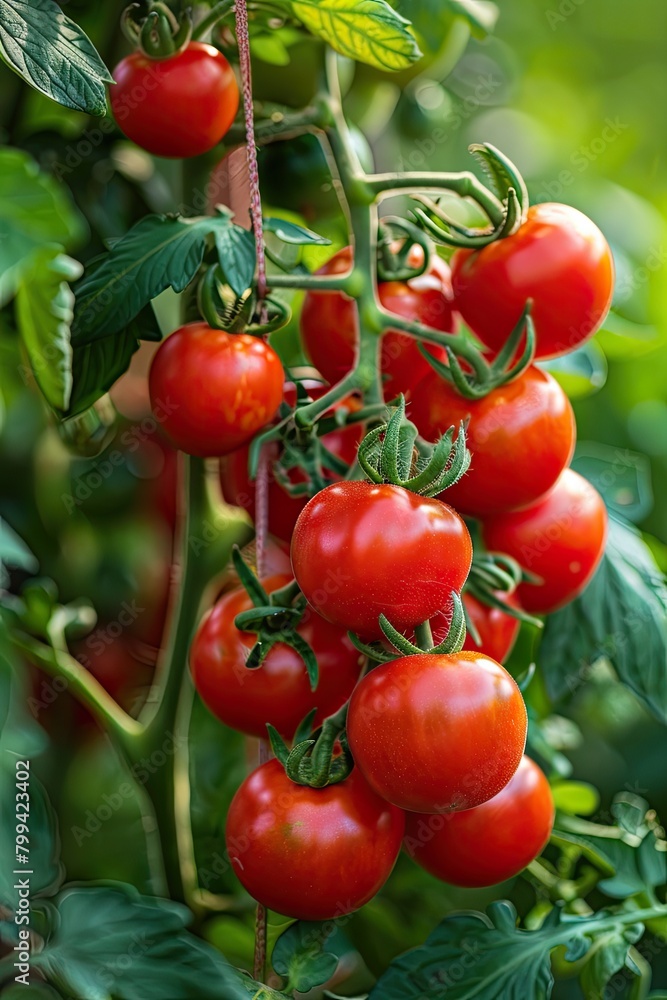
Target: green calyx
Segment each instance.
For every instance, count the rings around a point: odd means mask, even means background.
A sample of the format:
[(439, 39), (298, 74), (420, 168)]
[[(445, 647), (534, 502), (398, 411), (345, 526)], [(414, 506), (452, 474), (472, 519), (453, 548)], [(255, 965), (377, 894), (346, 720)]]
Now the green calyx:
[(218, 264), (207, 268), (199, 282), (197, 290), (197, 305), (200, 313), (209, 326), (215, 329), (221, 329), (231, 333), (246, 333), (257, 336), (263, 336), (286, 325), (292, 316), (288, 305), (276, 298), (266, 297), (260, 303), (254, 290), (248, 289), (241, 295), (236, 295), (225, 282)]
[[(379, 281), (406, 281), (418, 276), (427, 269), (432, 251), (431, 241), (421, 229), (413, 223), (399, 217), (385, 217), (380, 221), (379, 228), (377, 272)], [(410, 254), (414, 246), (421, 247), (423, 254), (418, 265), (411, 264), (409, 260)], [(400, 240), (400, 244), (396, 250), (396, 242)]]
[(245, 667), (250, 670), (259, 668), (274, 645), (280, 643), (290, 646), (303, 660), (310, 682), (311, 690), (316, 691), (319, 677), (318, 663), (312, 648), (296, 631), (306, 609), (306, 602), (294, 581), (270, 596), (243, 559), (237, 546), (232, 553), (233, 563), (242, 584), (254, 606), (240, 613), (234, 619), (235, 628), (243, 631), (256, 633), (257, 638), (245, 662)]
[[(501, 206), (501, 212), (486, 226), (473, 228), (462, 224), (448, 214), (442, 201), (436, 201), (422, 194), (413, 195), (413, 200), (420, 205), (412, 211), (417, 222), (438, 244), (458, 248), (479, 249), (498, 239), (502, 239), (515, 233), (525, 221), (529, 205), (528, 193), (524, 180), (515, 165), (502, 153), (489, 143), (471, 145), (468, 150), (477, 160), (487, 175), (490, 186)], [(488, 202), (476, 198), (479, 207), (488, 215)]]
[[(459, 394), (468, 399), (480, 399), (499, 387), (512, 381), (520, 376), (531, 365), (535, 351), (535, 328), (530, 314), (532, 302), (528, 300), (516, 325), (503, 346), (492, 362), (478, 372), (464, 372), (460, 362), (450, 347), (446, 346), (448, 365), (437, 359), (421, 343), (418, 349), (436, 372), (443, 378), (454, 385)], [(517, 360), (513, 360), (525, 334), (525, 343), (521, 354)]]
[(173, 56), (184, 50), (191, 40), (193, 27), (191, 11), (186, 9), (179, 22), (168, 5), (158, 0), (150, 5), (148, 13), (143, 17), (138, 17), (142, 6), (137, 3), (130, 4), (124, 11), (121, 18), (121, 26), (124, 33), (133, 46), (137, 47), (148, 57), (155, 60), (162, 60)]
[(365, 643), (351, 631), (347, 634), (357, 649), (378, 663), (389, 662), (400, 657), (425, 653), (446, 655), (456, 653), (462, 649), (466, 636), (466, 618), (461, 598), (457, 592), (452, 591), (452, 616), (446, 636), (441, 642), (434, 645), (429, 622), (423, 623), (415, 628), (416, 644), (410, 641), (390, 623), (383, 613), (379, 618), (379, 623), (384, 635), (397, 652), (392, 652), (380, 643)]
[[(498, 593), (510, 596), (521, 582), (536, 582), (536, 578), (531, 574), (526, 573), (514, 559), (502, 553), (479, 553), (475, 549), (471, 570), (464, 589), (489, 607), (496, 608), (521, 621), (542, 628), (544, 622), (519, 608), (510, 605)], [(475, 629), (471, 629), (476, 642), (480, 638), (474, 634)]]
[(387, 423), (370, 430), (359, 446), (358, 457), (359, 464), (371, 482), (393, 484), (424, 496), (433, 497), (457, 482), (468, 469), (472, 457), (466, 446), (465, 427), (461, 424), (455, 439), (456, 428), (452, 427), (433, 445), (419, 439), (416, 426), (405, 417), (405, 401), (402, 394)]
[[(284, 767), (287, 775), (293, 782), (315, 788), (320, 788), (343, 781), (350, 773), (354, 764), (347, 742), (345, 731), (348, 707), (347, 702), (337, 713), (325, 719), (319, 731), (309, 736), (310, 729), (316, 710), (312, 711), (301, 724), (295, 735), (293, 748), (290, 750), (273, 726), (266, 724), (273, 751), (276, 757)], [(337, 739), (342, 749), (340, 754), (333, 752)]]

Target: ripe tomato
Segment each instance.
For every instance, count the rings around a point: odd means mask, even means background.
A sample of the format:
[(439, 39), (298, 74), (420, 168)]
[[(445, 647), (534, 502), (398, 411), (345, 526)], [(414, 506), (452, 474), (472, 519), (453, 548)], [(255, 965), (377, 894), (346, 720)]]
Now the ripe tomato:
[(472, 888), (493, 885), (515, 876), (540, 854), (548, 841), (554, 823), (554, 803), (549, 783), (540, 768), (529, 758), (524, 755), (516, 772), (507, 785), (493, 798), (474, 808), (442, 816), (407, 814), (404, 847), (414, 860), (432, 874), (453, 885)]
[(492, 798), (507, 784), (519, 765), (525, 746), (528, 716), (517, 684), (500, 664), (479, 653), (461, 652), (448, 655), (423, 653), (400, 658), (376, 668), (357, 685), (350, 701), (347, 725), (349, 744), (356, 763), (373, 789), (390, 803), (411, 811), (432, 813), (468, 809)]
[(551, 488), (572, 457), (576, 435), (576, 426), (572, 408), (563, 390), (552, 376), (531, 366), (521, 376), (478, 400), (465, 399), (448, 383), (432, 371), (418, 385), (413, 394), (409, 415), (424, 438), (434, 441), (450, 427), (468, 419), (467, 442), (473, 455), (470, 470), (443, 495), (454, 508), (465, 514), (478, 517), (531, 504)]
[[(357, 314), (355, 302), (341, 292), (311, 291), (304, 298), (300, 322), (301, 334), (306, 353), (324, 377), (332, 384), (340, 380), (353, 366), (357, 336)], [(425, 273), (407, 282), (390, 281), (379, 283), (379, 299), (387, 310), (408, 319), (417, 320), (444, 332), (453, 332), (456, 326), (452, 311), (449, 267), (434, 255)], [(430, 370), (428, 363), (422, 356), (414, 339), (398, 331), (389, 331), (383, 336), (380, 351), (381, 370), (385, 380), (385, 398), (389, 400), (401, 392), (408, 394), (420, 378)], [(346, 247), (331, 258), (317, 273), (322, 274), (340, 274), (350, 270), (353, 261), (351, 247)], [(444, 351), (434, 348), (432, 353), (439, 358), (445, 358)]]
[(226, 58), (213, 46), (199, 42), (190, 42), (183, 51), (165, 59), (151, 59), (140, 51), (133, 52), (117, 65), (113, 74), (116, 84), (110, 88), (110, 101), (115, 120), (126, 136), (150, 153), (158, 156), (180, 158), (197, 156), (213, 148), (229, 130), (238, 109), (239, 91), (233, 70)]
[(267, 907), (282, 914), (304, 920), (324, 920), (350, 913), (365, 904), (379, 891), (391, 872), (400, 849), (405, 823), (403, 812), (379, 798), (368, 786), (356, 767), (343, 782), (318, 789), (295, 784), (288, 778), (279, 762), (273, 759), (253, 772), (240, 787), (231, 803), (226, 824), (227, 852), (238, 878), (252, 896)]
[(411, 628), (430, 618), (450, 601), (452, 592), (461, 589), (469, 573), (472, 557), (472, 544), (468, 530), (458, 514), (439, 500), (426, 498), (393, 485), (347, 481), (327, 487), (310, 500), (298, 518), (292, 539), (291, 556), (295, 578), (310, 604), (327, 620), (370, 638), (383, 636), (377, 620), (382, 612), (399, 631)]
[[(207, 706), (226, 725), (251, 735), (266, 737), (266, 722), (273, 724), (284, 737), (291, 740), (298, 725), (312, 708), (319, 707), (315, 725), (340, 708), (350, 695), (358, 679), (363, 659), (342, 631), (307, 609), (297, 631), (313, 649), (319, 665), (319, 682), (316, 690), (312, 692), (303, 659), (290, 647), (282, 642), (273, 646), (261, 667), (252, 670), (245, 667), (246, 658), (256, 639), (256, 634), (237, 630), (234, 624), (234, 617), (252, 606), (246, 591), (240, 588), (223, 595), (200, 624), (191, 648), (190, 663), (195, 686)], [(263, 582), (269, 594), (290, 582), (290, 576), (273, 576)]]
[(614, 267), (611, 251), (602, 233), (592, 221), (571, 206), (548, 202), (530, 207), (526, 221), (514, 235), (498, 240), (479, 250), (457, 250), (452, 259), (452, 278), (456, 308), (476, 335), (492, 350), (500, 349), (517, 323), (528, 298), (533, 300), (532, 314), (536, 332), (536, 358), (556, 357), (574, 350), (600, 328), (611, 303), (614, 279)]
[[(520, 627), (520, 621), (511, 615), (485, 604), (470, 593), (464, 592), (462, 599), (466, 613), (478, 632), (481, 644), (477, 644), (469, 630), (462, 649), (477, 652), (502, 664), (513, 649)], [(516, 595), (496, 592), (495, 596), (510, 606), (516, 608), (520, 606)], [(446, 631), (439, 637), (434, 629), (434, 641), (444, 637)]]
[[(291, 497), (273, 474), (273, 463), (279, 458), (279, 445), (273, 442), (267, 446), (269, 462), (268, 510), (268, 529), (274, 536), (289, 542), (298, 516), (308, 501), (308, 496)], [(248, 466), (249, 446), (245, 446), (220, 460), (220, 481), (223, 498), (229, 503), (245, 508), (251, 517), (255, 521), (255, 481), (249, 479)], [(322, 442), (329, 451), (349, 464), (354, 462), (363, 431), (361, 423), (335, 430), (322, 436)], [(351, 410), (358, 410), (362, 403), (355, 397), (349, 396), (340, 402), (336, 408), (343, 406)], [(295, 484), (306, 481), (301, 469), (295, 468), (289, 472), (290, 481)], [(312, 398), (318, 398), (326, 388), (318, 388), (310, 391)], [(290, 396), (296, 393), (285, 390), (285, 400), (293, 405)], [(338, 478), (331, 472), (331, 478)]]
[(186, 325), (177, 330), (162, 343), (154, 356), (149, 376), (149, 388), (153, 413), (173, 443), (187, 453), (204, 457), (226, 454), (248, 441), (274, 417), (282, 398), (283, 368), (275, 351), (261, 339), (247, 334), (229, 334), (200, 322)]
[(508, 553), (527, 570), (544, 580), (540, 585), (524, 583), (517, 589), (521, 606), (530, 613), (548, 614), (568, 603), (581, 593), (595, 572), (604, 551), (607, 529), (607, 512), (602, 498), (590, 483), (571, 469), (566, 469), (550, 493), (528, 509), (495, 515), (483, 523), (483, 537), (488, 550)]

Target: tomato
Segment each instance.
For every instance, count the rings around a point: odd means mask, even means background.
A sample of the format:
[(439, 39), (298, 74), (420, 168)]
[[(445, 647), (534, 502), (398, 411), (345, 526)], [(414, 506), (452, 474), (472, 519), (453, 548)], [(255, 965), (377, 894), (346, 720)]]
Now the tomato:
[[(466, 613), (479, 634), (480, 645), (478, 645), (469, 630), (462, 649), (480, 653), (500, 663), (504, 662), (512, 650), (520, 628), (520, 623), (518, 619), (500, 609), (489, 606), (469, 592), (464, 592), (462, 599)], [(518, 608), (519, 602), (515, 594), (496, 592), (495, 596), (511, 607)], [(443, 640), (446, 633), (444, 629), (440, 637), (434, 628), (434, 641)]]
[[(190, 663), (195, 686), (207, 706), (226, 725), (251, 735), (266, 737), (266, 722), (272, 723), (285, 738), (291, 739), (299, 724), (312, 708), (318, 707), (315, 725), (340, 708), (350, 695), (358, 679), (363, 659), (344, 633), (308, 609), (297, 629), (298, 633), (313, 649), (319, 665), (319, 681), (316, 690), (312, 692), (303, 659), (288, 645), (278, 642), (269, 652), (261, 667), (252, 670), (245, 667), (246, 658), (257, 637), (254, 633), (239, 631), (234, 624), (235, 616), (253, 606), (245, 590), (237, 589), (224, 595), (204, 618), (195, 636), (190, 653)], [(262, 581), (269, 594), (290, 582), (290, 576), (275, 576)]]
[(554, 821), (554, 803), (549, 783), (540, 768), (529, 758), (524, 755), (516, 772), (507, 785), (493, 798), (474, 808), (442, 816), (407, 814), (404, 847), (414, 860), (433, 875), (453, 885), (472, 888), (493, 885), (515, 876), (540, 854), (549, 839)]
[(598, 227), (582, 213), (567, 205), (546, 202), (529, 208), (527, 220), (514, 235), (496, 241), (479, 250), (457, 250), (452, 259), (452, 277), (456, 309), (481, 341), (493, 350), (500, 349), (517, 323), (528, 298), (533, 300), (532, 314), (536, 332), (536, 358), (556, 357), (574, 350), (600, 328), (611, 304), (614, 280), (614, 265), (610, 248)]
[(113, 74), (115, 85), (110, 88), (110, 101), (115, 120), (126, 136), (152, 154), (164, 157), (182, 158), (197, 156), (213, 148), (225, 136), (233, 121), (239, 106), (239, 91), (233, 70), (226, 58), (213, 46), (199, 42), (190, 42), (184, 50), (165, 59), (151, 59), (140, 51), (133, 52), (117, 65)]
[(282, 914), (304, 920), (324, 920), (350, 913), (368, 902), (380, 889), (390, 874), (400, 849), (405, 823), (403, 812), (379, 798), (368, 786), (357, 768), (341, 783), (317, 789), (292, 783), (277, 760), (273, 759), (253, 772), (240, 787), (231, 803), (226, 823), (226, 843), (228, 855), (239, 880), (253, 897), (267, 907)]
[(543, 584), (521, 584), (518, 591), (521, 606), (530, 613), (548, 614), (568, 603), (584, 590), (602, 558), (607, 534), (607, 512), (602, 498), (590, 483), (571, 469), (565, 469), (551, 493), (527, 509), (496, 515), (483, 523), (483, 537), (488, 550), (509, 553), (523, 568), (543, 579)]
[[(274, 536), (289, 542), (298, 516), (308, 501), (308, 496), (291, 496), (273, 474), (273, 464), (280, 456), (279, 445), (273, 441), (267, 447), (269, 467), (268, 504), (268, 529)], [(250, 480), (248, 470), (249, 446), (245, 446), (220, 460), (220, 482), (223, 497), (228, 503), (245, 508), (254, 522), (256, 493), (254, 480)], [(322, 436), (322, 443), (334, 455), (350, 465), (355, 461), (358, 446), (363, 433), (362, 423), (334, 430)], [(356, 397), (348, 396), (333, 409), (343, 406), (353, 411), (361, 408), (361, 402)], [(306, 478), (301, 469), (295, 468), (288, 473), (290, 481), (294, 484), (305, 482)], [(311, 397), (318, 398), (326, 391), (325, 387), (310, 390)], [(295, 393), (286, 389), (285, 400), (292, 406)], [(331, 479), (339, 478), (330, 470), (326, 470)]]
[(468, 651), (445, 655), (426, 653), (398, 658), (372, 670), (355, 688), (349, 706), (347, 734), (354, 761), (372, 788), (386, 800), (406, 810), (431, 813), (468, 809), (490, 799), (504, 787), (516, 771), (524, 751), (527, 729), (527, 712), (517, 683), (501, 665), (483, 654)]
[(153, 413), (174, 445), (187, 453), (204, 457), (226, 454), (248, 441), (273, 418), (282, 400), (283, 368), (275, 351), (261, 339), (247, 334), (229, 334), (200, 322), (189, 324), (177, 330), (162, 343), (154, 356), (149, 375), (149, 388)]
[(452, 591), (460, 591), (467, 577), (472, 559), (472, 544), (468, 530), (458, 514), (439, 500), (426, 498), (394, 485), (347, 481), (325, 488), (309, 501), (297, 520), (292, 540), (291, 555), (295, 578), (310, 604), (326, 619), (368, 638), (382, 637), (377, 618), (382, 612), (399, 631), (411, 628), (430, 618), (449, 603)]
[[(305, 297), (301, 315), (300, 328), (305, 351), (314, 365), (331, 384), (337, 382), (353, 367), (357, 334), (356, 302), (341, 292), (310, 291)], [(379, 297), (384, 308), (402, 317), (421, 322), (445, 332), (453, 332), (456, 327), (452, 311), (449, 267), (434, 254), (426, 272), (408, 282), (389, 281), (379, 283)], [(389, 400), (401, 392), (408, 394), (420, 378), (430, 370), (428, 363), (420, 353), (415, 339), (398, 331), (389, 331), (383, 336), (380, 351), (381, 370), (385, 380), (385, 398)], [(351, 247), (346, 247), (331, 258), (317, 273), (322, 274), (340, 274), (350, 270), (353, 260)], [(433, 355), (445, 358), (444, 350), (433, 348)]]
[(468, 419), (467, 442), (473, 455), (470, 470), (444, 494), (448, 503), (465, 514), (477, 517), (500, 511), (527, 506), (550, 490), (572, 457), (576, 435), (576, 425), (572, 408), (563, 390), (552, 376), (531, 366), (518, 378), (477, 400), (465, 399), (447, 382), (434, 372), (427, 375), (415, 389), (409, 415), (424, 438), (434, 441), (451, 426)]

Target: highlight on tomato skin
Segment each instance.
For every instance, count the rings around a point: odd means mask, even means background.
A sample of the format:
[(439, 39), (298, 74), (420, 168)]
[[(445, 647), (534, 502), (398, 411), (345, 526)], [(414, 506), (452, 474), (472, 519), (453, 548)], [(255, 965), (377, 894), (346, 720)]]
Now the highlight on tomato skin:
[(479, 250), (459, 249), (452, 258), (452, 279), (456, 309), (480, 340), (494, 352), (499, 351), (520, 317), (527, 301), (532, 300), (532, 315), (536, 333), (536, 360), (557, 357), (575, 350), (601, 327), (611, 305), (615, 275), (612, 253), (603, 233), (586, 215), (567, 205), (556, 203), (543, 203), (529, 207), (527, 219), (512, 236), (497, 240)]
[(466, 439), (472, 455), (471, 467), (461, 479), (442, 494), (442, 498), (463, 514), (481, 517), (530, 505), (550, 491), (572, 458), (576, 437), (576, 425), (572, 407), (562, 388), (551, 375), (532, 366), (517, 378), (479, 399), (466, 399), (448, 382), (432, 370), (415, 388), (408, 414), (426, 440), (434, 441), (451, 426), (467, 422)]
[(452, 885), (473, 888), (494, 885), (517, 875), (541, 853), (548, 841), (553, 827), (555, 810), (550, 785), (541, 769), (528, 757), (524, 755), (514, 776), (498, 794), (486, 802), (472, 809), (441, 815), (421, 815), (417, 813), (406, 813), (406, 831), (404, 849), (419, 865), (438, 878)]
[(433, 813), (472, 808), (495, 796), (514, 775), (524, 751), (527, 733), (527, 714), (522, 695), (514, 679), (499, 663), (481, 654), (467, 651), (450, 654), (423, 653), (402, 657), (375, 668), (357, 684), (350, 702), (347, 725), (348, 741), (357, 767), (377, 793), (404, 810)]
[(345, 780), (320, 789), (293, 783), (275, 758), (253, 771), (234, 795), (228, 814), (225, 833), (227, 854), (239, 880), (249, 893), (265, 906), (282, 914), (303, 920), (327, 920), (353, 912), (374, 897), (389, 877), (399, 853), (405, 829), (405, 814), (372, 791), (356, 766)]
[(603, 556), (607, 535), (608, 516), (603, 499), (593, 485), (569, 467), (561, 475), (550, 493), (529, 508), (495, 515), (482, 522), (482, 535), (488, 550), (503, 552), (514, 558), (525, 570), (539, 578), (540, 583), (525, 582), (520, 585), (517, 592), (521, 606), (531, 614), (549, 614), (566, 605), (581, 593), (591, 580)]
[[(318, 709), (313, 725), (317, 726), (342, 706), (350, 695), (360, 675), (363, 659), (342, 630), (332, 625), (308, 608), (296, 631), (311, 647), (318, 661), (319, 677), (317, 688), (312, 691), (304, 662), (296, 651), (284, 643), (275, 643), (260, 667), (250, 669), (245, 666), (246, 659), (257, 638), (256, 634), (239, 630), (234, 623), (235, 616), (253, 606), (245, 589), (238, 588), (223, 595), (206, 615), (199, 626), (190, 650), (190, 665), (195, 688), (210, 711), (225, 724), (249, 735), (266, 738), (266, 724), (271, 723), (285, 739), (291, 739), (299, 724), (312, 709)], [(269, 594), (289, 584), (290, 575), (277, 575), (263, 580), (262, 584)]]

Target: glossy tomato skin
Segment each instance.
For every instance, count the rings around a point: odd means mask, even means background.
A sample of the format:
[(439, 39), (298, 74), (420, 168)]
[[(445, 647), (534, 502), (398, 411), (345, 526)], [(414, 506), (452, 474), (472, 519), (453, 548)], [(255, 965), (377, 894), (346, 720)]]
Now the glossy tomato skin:
[(607, 512), (601, 496), (589, 482), (571, 469), (566, 469), (550, 493), (528, 509), (496, 515), (483, 523), (484, 542), (489, 550), (508, 553), (528, 571), (542, 578), (544, 582), (537, 585), (526, 583), (519, 585), (518, 594), (521, 605), (526, 611), (536, 614), (548, 614), (567, 604), (582, 592), (592, 577), (603, 555), (607, 532)]
[(493, 885), (515, 876), (539, 855), (548, 842), (554, 822), (554, 803), (549, 783), (540, 768), (529, 758), (524, 756), (516, 772), (507, 785), (494, 797), (475, 808), (442, 816), (407, 814), (404, 848), (414, 860), (433, 875), (452, 885), (474, 888)]
[(349, 744), (356, 763), (374, 791), (402, 809), (431, 813), (468, 809), (492, 798), (508, 783), (519, 765), (526, 742), (527, 716), (521, 692), (512, 677), (496, 661), (475, 652), (461, 652), (449, 655), (424, 653), (400, 658), (376, 668), (357, 685), (350, 701), (347, 726)]
[(409, 415), (425, 439), (434, 441), (451, 426), (468, 420), (467, 443), (473, 455), (469, 471), (442, 496), (461, 513), (477, 517), (527, 506), (549, 491), (572, 457), (576, 436), (576, 426), (572, 407), (563, 390), (552, 376), (532, 366), (518, 378), (477, 400), (464, 399), (453, 387), (434, 372), (427, 375), (414, 390)]
[(423, 497), (393, 485), (347, 481), (325, 488), (309, 501), (297, 520), (292, 540), (291, 555), (295, 578), (310, 604), (327, 620), (368, 638), (381, 638), (378, 616), (383, 612), (398, 630), (413, 628), (450, 603), (452, 591), (460, 591), (468, 575), (472, 559), (472, 544), (468, 530), (458, 514), (440, 501)]
[(149, 376), (149, 389), (153, 413), (174, 445), (189, 454), (203, 457), (225, 455), (248, 441), (273, 418), (282, 400), (283, 368), (275, 351), (260, 338), (245, 334), (232, 334), (212, 328), (204, 323), (192, 323), (180, 328), (163, 341), (153, 359)]
[[(279, 445), (273, 442), (266, 446), (269, 465), (268, 504), (268, 529), (275, 537), (290, 542), (296, 520), (308, 501), (308, 496), (291, 496), (273, 474), (273, 464), (279, 457)], [(255, 481), (250, 479), (248, 471), (249, 447), (246, 445), (220, 460), (220, 481), (223, 498), (229, 503), (244, 508), (255, 521)], [(342, 427), (322, 436), (322, 443), (331, 453), (350, 465), (354, 462), (363, 431), (362, 424), (354, 424), (347, 427)], [(361, 402), (355, 397), (348, 397), (340, 403), (352, 411), (361, 408)], [(305, 477), (299, 468), (289, 472), (290, 479), (294, 484), (305, 481)], [(312, 398), (317, 398), (327, 390), (323, 388), (311, 392)], [(285, 400), (293, 405), (286, 391)], [(330, 472), (331, 478), (337, 478)]]
[(404, 813), (379, 798), (368, 786), (356, 767), (343, 782), (319, 789), (298, 785), (288, 779), (281, 765), (274, 758), (253, 772), (240, 787), (231, 804), (227, 819), (226, 840), (228, 855), (238, 878), (251, 895), (267, 907), (285, 915), (306, 920), (324, 920), (350, 913), (368, 902), (380, 889), (390, 874), (400, 849), (405, 823)]
[(115, 120), (126, 136), (152, 154), (163, 157), (182, 158), (197, 156), (213, 148), (224, 136), (234, 120), (239, 105), (239, 91), (232, 67), (223, 55), (213, 46), (199, 42), (190, 42), (182, 52), (162, 60), (151, 59), (140, 51), (130, 54), (117, 65), (113, 74), (115, 85), (110, 88), (110, 101)]
[[(300, 324), (301, 334), (306, 353), (314, 365), (331, 384), (335, 383), (347, 373), (353, 365), (357, 333), (357, 314), (355, 302), (342, 292), (311, 291), (304, 298)], [(381, 303), (389, 311), (408, 319), (417, 320), (445, 332), (453, 332), (457, 326), (452, 312), (450, 273), (446, 263), (433, 255), (427, 272), (407, 282), (380, 282), (378, 290)], [(384, 380), (384, 397), (389, 400), (401, 392), (408, 395), (414, 386), (430, 369), (428, 363), (422, 356), (414, 339), (398, 331), (389, 331), (383, 336), (380, 348), (380, 362)], [(341, 274), (350, 270), (353, 261), (351, 248), (346, 247), (331, 258), (317, 273), (322, 274)], [(441, 359), (446, 357), (444, 351), (434, 348), (432, 354)]]
[[(256, 634), (239, 631), (234, 624), (235, 616), (253, 605), (244, 589), (236, 589), (225, 594), (208, 613), (198, 628), (190, 652), (190, 665), (196, 689), (209, 709), (225, 724), (250, 735), (266, 738), (266, 723), (270, 722), (287, 740), (292, 738), (299, 724), (312, 708), (318, 708), (315, 725), (342, 706), (351, 693), (359, 677), (362, 659), (344, 632), (308, 609), (297, 631), (313, 649), (319, 665), (319, 682), (316, 690), (312, 692), (303, 659), (290, 647), (281, 643), (274, 645), (260, 668), (250, 670), (244, 666), (248, 652), (256, 640)], [(290, 576), (274, 576), (262, 581), (269, 594), (290, 582)]]
[(528, 299), (533, 299), (532, 315), (536, 332), (536, 359), (556, 357), (574, 350), (600, 328), (611, 303), (614, 280), (614, 266), (611, 251), (602, 233), (590, 219), (572, 207), (556, 203), (546, 203), (530, 207), (526, 221), (514, 235), (498, 240), (479, 250), (457, 250), (452, 259), (452, 277), (456, 309), (481, 341), (494, 351), (500, 349), (517, 322)]

